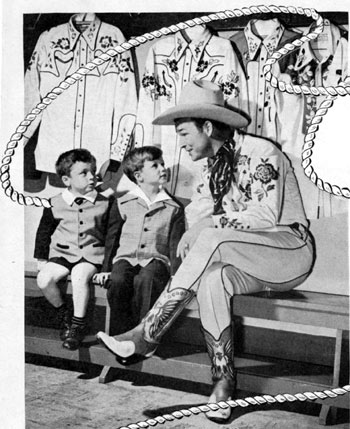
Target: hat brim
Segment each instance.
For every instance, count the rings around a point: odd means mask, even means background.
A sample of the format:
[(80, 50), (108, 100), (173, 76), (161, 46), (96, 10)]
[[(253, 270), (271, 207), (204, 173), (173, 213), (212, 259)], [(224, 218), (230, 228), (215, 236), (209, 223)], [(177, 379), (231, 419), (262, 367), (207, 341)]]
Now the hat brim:
[(232, 107), (217, 106), (212, 104), (182, 104), (168, 109), (153, 120), (151, 124), (158, 125), (175, 125), (175, 120), (183, 118), (200, 118), (210, 120), (214, 120), (228, 125), (235, 128), (241, 128), (245, 127), (250, 123), (250, 119), (248, 115), (241, 111)]

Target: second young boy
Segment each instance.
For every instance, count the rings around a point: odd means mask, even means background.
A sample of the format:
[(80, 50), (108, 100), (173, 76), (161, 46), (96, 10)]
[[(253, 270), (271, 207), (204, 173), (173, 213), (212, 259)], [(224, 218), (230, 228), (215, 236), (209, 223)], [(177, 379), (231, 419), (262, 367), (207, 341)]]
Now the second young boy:
[(125, 332), (140, 321), (159, 296), (170, 277), (177, 269), (180, 261), (176, 256), (178, 242), (185, 231), (184, 211), (182, 205), (164, 190), (163, 186), (167, 180), (167, 173), (162, 156), (162, 150), (152, 146), (146, 146), (132, 150), (123, 161), (123, 170), (127, 177), (137, 185), (134, 189), (118, 199), (113, 203), (109, 217), (110, 221), (105, 244), (105, 256), (101, 273), (95, 275), (94, 282), (104, 286), (111, 270), (111, 282), (107, 292), (107, 297), (111, 310), (110, 334), (113, 335)]

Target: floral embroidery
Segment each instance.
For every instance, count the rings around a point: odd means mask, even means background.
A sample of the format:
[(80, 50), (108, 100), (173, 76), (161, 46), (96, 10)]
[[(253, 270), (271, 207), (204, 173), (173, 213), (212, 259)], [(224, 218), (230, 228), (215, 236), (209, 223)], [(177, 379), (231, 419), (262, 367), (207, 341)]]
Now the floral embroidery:
[(242, 225), (242, 223), (237, 221), (239, 220), (237, 219), (229, 219), (224, 215), (220, 217), (219, 222), (221, 226), (221, 228), (236, 228), (237, 230), (238, 225)]
[(177, 53), (179, 53), (182, 49), (182, 41), (179, 37), (177, 40), (178, 47), (177, 45)]
[(196, 54), (197, 58), (201, 52), (201, 48), (204, 44), (204, 41), (199, 42), (197, 45), (196, 45), (194, 50)]
[(271, 163), (268, 163), (268, 158), (266, 159), (261, 159), (262, 163), (257, 166), (253, 178), (261, 182), (261, 189), (257, 189), (255, 192), (258, 196), (259, 202), (264, 196), (268, 196), (268, 192), (276, 188), (274, 184), (267, 185), (273, 180), (277, 180), (279, 176), (279, 172), (274, 167)]
[(121, 58), (121, 55), (116, 55), (118, 56), (114, 56), (111, 60), (111, 66), (115, 68), (115, 72), (119, 75), (119, 79), (123, 82), (127, 82), (129, 78), (130, 77), (126, 76), (129, 72), (133, 73), (134, 71), (131, 64), (131, 60), (130, 57), (125, 58)]
[(152, 100), (156, 100), (160, 97), (162, 96), (166, 96), (169, 102), (172, 97), (172, 93), (166, 89), (165, 85), (160, 84), (158, 77), (155, 77), (154, 73), (150, 74), (144, 74), (142, 81), (142, 85), (146, 92), (152, 99)]
[(239, 78), (238, 74), (233, 71), (231, 71), (231, 72), (227, 77), (225, 81), (222, 76), (218, 82), (221, 89), (226, 97), (227, 98), (231, 96), (238, 97), (240, 90), (238, 86)]
[(254, 53), (257, 51), (258, 47), (258, 46), (257, 42), (250, 38), (248, 38), (248, 46), (250, 59), (254, 57)]
[(244, 202), (246, 202), (250, 200), (252, 200), (252, 194), (251, 183), (252, 182), (248, 181), (247, 182), (245, 185), (241, 184), (239, 185), (239, 189), (243, 195), (244, 197)]
[(113, 47), (113, 41), (111, 37), (109, 36), (104, 36), (102, 37), (101, 37), (99, 42), (102, 48), (108, 48)]
[(178, 71), (177, 61), (175, 59), (171, 60), (167, 59), (166, 62), (170, 69), (173, 73), (177, 71)]
[(68, 38), (61, 38), (56, 41), (58, 42), (51, 42), (51, 47), (54, 48), (60, 48), (64, 50), (69, 50), (70, 48), (70, 43)]
[(209, 64), (209, 62), (208, 61), (200, 60), (197, 65), (196, 71), (199, 72), (203, 72), (208, 68)]
[(28, 71), (32, 69), (31, 68), (35, 61), (36, 61), (37, 51), (34, 51), (30, 59), (28, 66)]
[(251, 159), (251, 158), (246, 155), (240, 155), (237, 163), (240, 166), (247, 166), (249, 167)]

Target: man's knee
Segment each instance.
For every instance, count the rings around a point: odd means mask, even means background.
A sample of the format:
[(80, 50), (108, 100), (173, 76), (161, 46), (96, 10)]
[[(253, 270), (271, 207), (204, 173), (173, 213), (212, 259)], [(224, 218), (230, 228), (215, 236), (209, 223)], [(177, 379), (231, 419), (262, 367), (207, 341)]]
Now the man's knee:
[(212, 227), (209, 227), (204, 229), (200, 232), (198, 237), (196, 241), (196, 244), (202, 247), (203, 246), (207, 246), (209, 245), (212, 249), (217, 247), (220, 243), (220, 237), (217, 229)]

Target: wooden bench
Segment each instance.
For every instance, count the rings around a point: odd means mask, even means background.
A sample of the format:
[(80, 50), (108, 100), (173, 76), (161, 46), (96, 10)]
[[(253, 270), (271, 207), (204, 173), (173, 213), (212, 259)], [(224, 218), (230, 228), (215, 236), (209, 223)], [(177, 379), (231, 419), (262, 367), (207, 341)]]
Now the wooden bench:
[[(238, 389), (263, 394), (294, 393), (306, 391), (317, 391), (349, 383), (347, 343), (349, 326), (349, 297), (312, 292), (294, 291), (281, 294), (269, 293), (235, 296), (232, 303), (235, 325), (236, 354), (235, 363), (237, 370)], [(129, 370), (142, 372), (207, 384), (211, 385), (210, 364), (199, 329), (198, 314), (195, 301), (175, 323), (154, 357), (139, 363), (127, 366)], [(104, 326), (94, 326), (92, 332), (84, 341), (83, 347), (76, 351), (70, 351), (63, 349), (56, 328), (26, 324), (25, 352), (97, 364), (103, 366), (99, 382), (106, 382), (113, 377), (113, 369), (125, 369), (104, 347), (97, 343), (94, 335), (98, 330), (105, 329), (108, 333), (110, 312), (104, 289), (97, 287), (92, 289), (94, 297), (94, 306), (106, 308)], [(336, 330), (335, 338), (324, 338), (296, 333), (284, 332), (277, 329), (262, 329), (242, 325), (242, 319), (247, 317), (310, 326), (330, 328)], [(349, 399), (347, 395), (315, 401), (322, 404), (319, 421), (321, 425), (335, 420), (336, 408), (349, 408)], [(25, 289), (27, 299), (40, 299), (41, 292), (36, 285), (36, 271), (28, 268), (25, 277)], [(69, 283), (67, 293), (72, 293)], [(310, 344), (312, 349), (303, 350)]]

